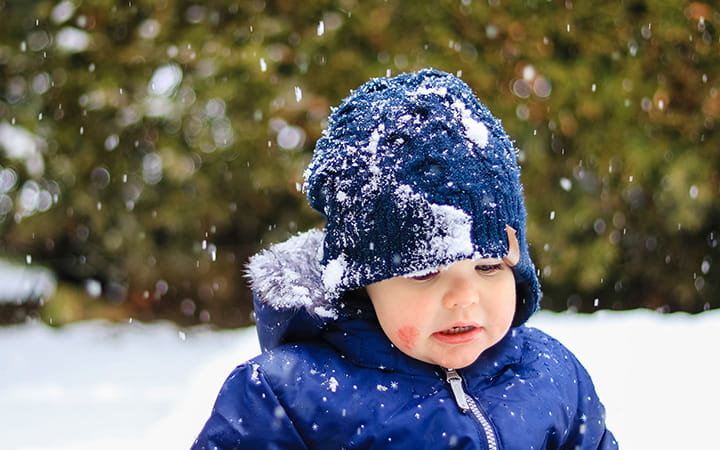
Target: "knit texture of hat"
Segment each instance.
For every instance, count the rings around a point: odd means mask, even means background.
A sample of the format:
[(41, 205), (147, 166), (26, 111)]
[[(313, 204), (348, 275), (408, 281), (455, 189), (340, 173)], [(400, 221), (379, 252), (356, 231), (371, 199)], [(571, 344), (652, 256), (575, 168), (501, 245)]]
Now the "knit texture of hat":
[(330, 115), (328, 127), (317, 143), (312, 160), (305, 172), (305, 190), (311, 206), (326, 217), (325, 237), (321, 256), (322, 280), (329, 299), (337, 299), (345, 292), (393, 277), (423, 275), (463, 259), (501, 258), (509, 253), (506, 224), (516, 230), (520, 249), (520, 261), (513, 269), (517, 286), (517, 304), (514, 325), (524, 323), (537, 308), (541, 293), (526, 241), (526, 213), (515, 148), (500, 123), (475, 96), (467, 84), (448, 73), (427, 69), (416, 73), (373, 79), (352, 92)]

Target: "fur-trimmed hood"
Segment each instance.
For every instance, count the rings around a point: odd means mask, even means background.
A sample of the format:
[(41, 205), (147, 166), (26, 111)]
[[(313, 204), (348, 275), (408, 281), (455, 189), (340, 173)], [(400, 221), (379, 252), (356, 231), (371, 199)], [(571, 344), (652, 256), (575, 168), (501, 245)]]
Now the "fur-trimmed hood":
[(284, 242), (276, 244), (250, 258), (246, 274), (253, 292), (258, 334), (262, 349), (266, 350), (294, 340), (304, 340), (319, 334), (327, 324), (340, 319), (340, 312), (337, 306), (331, 303), (327, 298), (322, 280), (322, 269), (319, 262), (325, 234), (319, 230), (313, 229), (297, 235)]

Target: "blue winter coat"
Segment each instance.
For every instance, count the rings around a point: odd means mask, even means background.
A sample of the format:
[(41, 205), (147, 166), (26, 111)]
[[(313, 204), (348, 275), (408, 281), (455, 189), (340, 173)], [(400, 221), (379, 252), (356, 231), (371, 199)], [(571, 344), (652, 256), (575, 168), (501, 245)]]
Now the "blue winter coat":
[(211, 415), (194, 444), (192, 449), (427, 449), (450, 448), (475, 449), (576, 449), (617, 449), (617, 444), (605, 425), (605, 413), (588, 374), (575, 357), (557, 341), (537, 329), (524, 326), (513, 328), (498, 344), (484, 352), (476, 362), (456, 373), (410, 358), (395, 348), (372, 317), (340, 311), (312, 296), (313, 253), (320, 237), (315, 232), (299, 236), (265, 254), (264, 260), (251, 262), (250, 273), (256, 296), (256, 313), (263, 354), (235, 368), (221, 389)]

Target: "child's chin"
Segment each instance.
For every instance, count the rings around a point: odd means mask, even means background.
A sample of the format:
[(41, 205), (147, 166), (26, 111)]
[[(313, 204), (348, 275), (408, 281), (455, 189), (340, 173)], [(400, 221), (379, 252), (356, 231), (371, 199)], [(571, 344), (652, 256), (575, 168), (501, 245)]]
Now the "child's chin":
[(443, 357), (439, 359), (438, 365), (447, 368), (458, 369), (462, 369), (472, 364), (476, 361), (479, 356), (479, 353), (466, 353), (468, 354), (456, 355), (443, 355)]

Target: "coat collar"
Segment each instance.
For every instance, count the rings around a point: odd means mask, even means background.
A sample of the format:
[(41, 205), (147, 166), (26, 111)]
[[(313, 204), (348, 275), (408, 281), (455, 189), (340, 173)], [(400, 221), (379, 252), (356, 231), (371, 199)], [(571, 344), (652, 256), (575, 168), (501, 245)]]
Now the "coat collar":
[[(361, 319), (336, 322), (330, 325), (321, 337), (332, 346), (342, 355), (358, 366), (390, 372), (404, 373), (416, 376), (425, 376), (436, 377), (442, 374), (442, 367), (437, 366), (420, 361), (406, 355), (394, 346), (384, 333), (377, 322)], [(491, 379), (507, 367), (521, 362), (522, 343), (515, 328), (512, 328), (503, 339), (494, 346), (487, 350), (471, 365), (460, 370), (465, 374), (474, 378)]]

